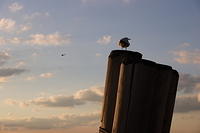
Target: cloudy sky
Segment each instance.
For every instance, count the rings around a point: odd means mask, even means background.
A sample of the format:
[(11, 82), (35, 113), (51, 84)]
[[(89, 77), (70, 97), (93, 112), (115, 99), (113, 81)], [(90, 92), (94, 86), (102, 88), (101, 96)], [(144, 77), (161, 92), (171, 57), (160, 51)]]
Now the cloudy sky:
[[(172, 133), (200, 133), (200, 127), (200, 35), (200, 0), (93, 0), (0, 0), (0, 109), (0, 132), (5, 133), (54, 133), (59, 131), (59, 133), (93, 133), (98, 132), (99, 120), (102, 104), (102, 100), (107, 61), (107, 57), (112, 49), (120, 49), (117, 45), (117, 41), (121, 38), (126, 36), (132, 39), (132, 44), (129, 49), (143, 53), (143, 57), (161, 63), (170, 65), (180, 73), (180, 79), (174, 116), (172, 126)], [(60, 55), (65, 53), (65, 57)]]

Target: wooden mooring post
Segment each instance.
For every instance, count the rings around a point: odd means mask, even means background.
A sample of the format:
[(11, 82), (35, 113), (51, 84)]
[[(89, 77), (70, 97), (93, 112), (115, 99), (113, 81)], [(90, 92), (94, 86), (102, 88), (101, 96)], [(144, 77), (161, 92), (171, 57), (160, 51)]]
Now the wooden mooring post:
[(99, 129), (99, 133), (169, 133), (170, 129), (177, 88), (178, 80), (179, 76), (177, 71), (172, 69), (172, 67), (154, 62), (148, 60), (142, 59), (142, 54), (135, 52), (123, 50), (113, 50), (108, 59), (107, 73), (106, 78), (103, 109), (102, 112), (101, 125)]
[(100, 133), (111, 133), (112, 131), (113, 122), (115, 110), (115, 108), (117, 96), (118, 85), (119, 79), (120, 70), (122, 62), (128, 62), (131, 60), (139, 60), (143, 57), (142, 56), (140, 53), (136, 52), (120, 50), (115, 50), (111, 52), (108, 59), (107, 71), (106, 78), (104, 96), (104, 100), (102, 112), (101, 123), (99, 130)]

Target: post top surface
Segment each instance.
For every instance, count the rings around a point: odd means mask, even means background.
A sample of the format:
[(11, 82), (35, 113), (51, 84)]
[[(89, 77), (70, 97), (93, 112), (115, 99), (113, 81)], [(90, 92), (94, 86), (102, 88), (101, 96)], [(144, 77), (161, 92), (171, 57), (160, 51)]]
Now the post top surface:
[(179, 77), (179, 75), (178, 71), (173, 69), (174, 70), (172, 70), (174, 74), (178, 77)]
[(161, 64), (157, 64), (157, 68), (161, 70), (172, 70), (172, 67), (168, 65)]
[(133, 56), (137, 56), (142, 57), (142, 54), (138, 52), (125, 50), (115, 50), (111, 51), (111, 52), (109, 56), (109, 57), (122, 56), (120, 55)]
[(145, 64), (143, 65), (154, 66), (157, 64), (154, 62), (146, 59), (142, 59), (140, 63)]

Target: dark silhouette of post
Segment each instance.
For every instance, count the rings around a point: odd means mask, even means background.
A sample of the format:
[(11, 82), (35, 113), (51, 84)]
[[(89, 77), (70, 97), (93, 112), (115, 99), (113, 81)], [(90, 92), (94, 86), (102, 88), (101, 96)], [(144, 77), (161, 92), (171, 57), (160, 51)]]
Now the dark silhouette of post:
[[(110, 53), (108, 60), (107, 72), (105, 85), (104, 96), (104, 101), (102, 113), (100, 130), (98, 131), (101, 133), (111, 133), (112, 131), (113, 122), (115, 110), (116, 101), (118, 86), (119, 77), (120, 69), (122, 62), (127, 62), (127, 63), (132, 60), (138, 58), (138, 59), (136, 60), (141, 59), (142, 55), (140, 53), (129, 51), (119, 50), (115, 50)], [(132, 57), (136, 57), (135, 58), (132, 59)]]
[(116, 97), (117, 93), (119, 77), (120, 67), (122, 60), (122, 55), (120, 51), (112, 51), (109, 56), (108, 60), (107, 71), (105, 84), (104, 95), (104, 101), (102, 113), (101, 124), (100, 129), (100, 133), (106, 133), (111, 131), (112, 129), (113, 120), (115, 108)]
[(124, 132), (124, 130), (126, 126), (126, 120), (128, 117), (128, 109), (130, 97), (132, 82), (132, 78), (134, 74), (134, 72), (135, 64), (139, 62), (141, 59), (141, 54), (136, 52), (133, 52), (132, 54), (125, 58), (127, 59), (123, 61), (120, 68), (120, 72), (118, 89), (117, 96), (116, 106), (114, 118), (112, 133), (117, 133), (122, 132), (120, 133)]
[(111, 52), (108, 60), (108, 64), (104, 96), (104, 102), (102, 114), (101, 125), (98, 133), (169, 133), (170, 129), (176, 95), (178, 80), (179, 76), (177, 71), (173, 70), (171, 66), (164, 65), (162, 64), (158, 64), (152, 61), (141, 59), (142, 56), (143, 55), (137, 52), (118, 50), (116, 50)]
[(170, 133), (171, 122), (172, 120), (173, 113), (175, 102), (176, 95), (178, 82), (179, 76), (178, 72), (176, 70), (172, 70), (172, 75), (173, 75), (171, 79), (171, 85), (169, 90), (168, 95), (165, 113), (163, 124), (162, 131), (162, 133)]
[(151, 61), (146, 60), (142, 60), (141, 62), (136, 64), (135, 67), (134, 78), (133, 76), (132, 82), (133, 84), (131, 88), (131, 96), (129, 106), (128, 118), (126, 124), (125, 133), (149, 133), (148, 124), (149, 126), (150, 120), (150, 112), (152, 104), (152, 99), (154, 99), (153, 95), (155, 90), (155, 85), (157, 78), (157, 74), (156, 63)]
[(172, 74), (172, 67), (166, 65), (158, 64), (156, 65), (157, 69), (157, 78), (156, 78), (154, 94), (153, 96), (151, 109), (150, 112), (151, 112), (150, 115), (151, 116), (149, 126), (149, 133), (161, 133), (163, 125), (164, 118), (166, 107), (167, 100), (168, 96), (168, 94), (171, 84), (172, 79), (171, 81), (173, 75)]

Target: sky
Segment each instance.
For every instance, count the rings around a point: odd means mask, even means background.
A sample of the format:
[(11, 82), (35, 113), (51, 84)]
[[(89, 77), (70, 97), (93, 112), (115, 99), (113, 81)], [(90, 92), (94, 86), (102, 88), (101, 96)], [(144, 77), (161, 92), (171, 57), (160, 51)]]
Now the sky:
[(116, 43), (123, 37), (127, 37), (131, 38), (131, 44), (128, 50), (137, 51), (143, 54), (143, 58), (170, 65), (179, 72), (180, 76), (178, 90), (171, 131), (173, 133), (200, 133), (200, 33), (200, 0), (89, 0), (0, 0), (0, 109), (0, 133), (53, 133), (57, 132), (62, 133), (93, 133), (98, 132), (106, 74), (107, 58), (109, 54), (112, 50), (121, 49)]

